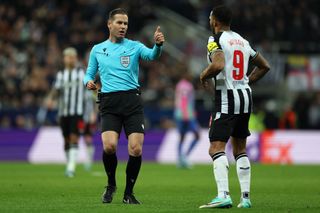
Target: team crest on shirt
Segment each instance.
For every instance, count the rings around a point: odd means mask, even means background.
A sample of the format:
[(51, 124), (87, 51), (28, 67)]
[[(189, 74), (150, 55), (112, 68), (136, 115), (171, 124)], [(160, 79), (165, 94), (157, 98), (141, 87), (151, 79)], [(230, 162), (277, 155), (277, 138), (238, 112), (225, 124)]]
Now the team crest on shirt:
[(127, 68), (129, 66), (130, 62), (130, 57), (128, 56), (123, 56), (121, 57), (120, 58), (120, 62), (123, 67)]

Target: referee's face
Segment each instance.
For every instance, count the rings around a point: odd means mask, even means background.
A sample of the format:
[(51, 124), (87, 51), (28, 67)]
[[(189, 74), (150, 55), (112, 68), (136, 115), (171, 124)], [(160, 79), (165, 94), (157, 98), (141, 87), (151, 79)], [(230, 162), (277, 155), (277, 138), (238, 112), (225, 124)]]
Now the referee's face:
[(128, 16), (124, 14), (116, 14), (112, 19), (108, 21), (108, 26), (110, 34), (110, 36), (117, 39), (121, 39), (125, 37), (128, 27)]

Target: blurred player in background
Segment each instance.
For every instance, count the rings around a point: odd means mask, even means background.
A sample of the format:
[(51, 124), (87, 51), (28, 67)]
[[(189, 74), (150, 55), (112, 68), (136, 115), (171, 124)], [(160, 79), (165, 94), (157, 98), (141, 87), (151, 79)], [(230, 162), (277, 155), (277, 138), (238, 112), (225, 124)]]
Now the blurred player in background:
[[(70, 47), (63, 50), (63, 55), (64, 69), (57, 73), (55, 84), (46, 101), (49, 106), (57, 96), (58, 98), (58, 110), (59, 122), (64, 139), (64, 149), (66, 154), (67, 162), (65, 174), (68, 177), (74, 177), (78, 152), (78, 144), (80, 133), (82, 126), (86, 100), (85, 93), (85, 88), (83, 85), (84, 69), (77, 66), (78, 61), (76, 48)], [(88, 155), (93, 155), (93, 149), (89, 148), (88, 151)], [(87, 144), (92, 148), (92, 140), (88, 140)]]
[[(178, 160), (177, 165), (181, 168), (190, 168), (190, 164), (188, 158), (192, 151), (195, 147), (198, 142), (199, 138), (199, 129), (198, 124), (196, 120), (195, 103), (195, 99), (194, 88), (191, 82), (192, 78), (189, 73), (184, 73), (180, 81), (177, 83), (175, 91), (175, 109), (174, 113), (177, 127), (180, 135), (180, 138), (178, 146)], [(183, 146), (186, 133), (191, 131), (194, 137), (191, 143), (186, 152), (184, 152)]]
[(130, 204), (140, 204), (133, 194), (133, 188), (137, 179), (140, 170), (142, 158), (142, 147), (144, 139), (144, 118), (142, 101), (140, 95), (138, 78), (139, 72), (139, 59), (154, 60), (158, 58), (161, 54), (164, 37), (160, 30), (159, 26), (154, 33), (155, 46), (151, 49), (139, 42), (130, 40), (125, 38), (128, 27), (128, 13), (123, 9), (119, 8), (110, 12), (108, 20), (109, 38), (105, 41), (95, 45), (92, 49), (90, 54), (89, 61), (84, 83), (88, 89), (93, 90), (97, 89), (94, 79), (97, 72), (99, 70), (101, 85), (101, 101), (99, 106), (101, 118), (101, 124), (102, 140), (104, 149), (103, 154), (103, 162), (108, 179), (108, 184), (102, 197), (102, 203), (111, 203), (116, 189), (116, 177), (117, 160), (116, 151), (119, 137), (123, 126), (128, 140), (128, 146), (129, 158), (126, 170), (126, 185), (123, 199), (123, 203)]
[[(213, 161), (213, 169), (218, 191), (218, 196), (209, 203), (199, 208), (228, 208), (232, 207), (232, 201), (229, 194), (228, 175), (229, 164), (225, 152), (225, 147), (230, 135), (233, 148), (233, 152), (236, 162), (236, 167), (241, 190), (241, 199), (238, 208), (250, 208), (251, 204), (249, 195), (250, 191), (251, 165), (246, 153), (246, 139), (250, 134), (248, 127), (248, 123), (252, 109), (252, 93), (249, 84), (254, 83), (260, 79), (268, 72), (270, 68), (268, 63), (261, 54), (252, 49), (248, 41), (243, 38), (237, 33), (230, 30), (232, 15), (231, 10), (224, 6), (218, 6), (213, 9), (210, 15), (210, 25), (213, 31), (214, 35), (209, 37), (207, 49), (208, 49), (208, 60), (209, 66), (201, 73), (200, 78), (201, 83), (206, 87), (209, 79), (214, 78), (215, 90), (215, 110), (212, 115), (212, 120), (209, 135), (211, 144), (210, 145), (209, 153)], [(252, 63), (255, 67), (248, 77), (248, 63)]]

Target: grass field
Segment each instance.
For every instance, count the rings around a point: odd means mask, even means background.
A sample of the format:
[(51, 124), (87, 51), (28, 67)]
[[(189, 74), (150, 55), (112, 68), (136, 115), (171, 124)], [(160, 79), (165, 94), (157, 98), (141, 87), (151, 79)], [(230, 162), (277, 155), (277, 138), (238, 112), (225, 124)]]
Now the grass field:
[(0, 212), (113, 212), (144, 212), (148, 213), (157, 212), (268, 212), (320, 212), (320, 166), (295, 166), (253, 165), (252, 198), (253, 208), (248, 210), (235, 208), (239, 200), (239, 188), (234, 167), (230, 167), (230, 189), (234, 204), (233, 209), (198, 209), (198, 206), (209, 201), (216, 193), (211, 166), (207, 165), (197, 165), (191, 170), (179, 170), (173, 165), (160, 165), (152, 163), (144, 163), (135, 190), (137, 197), (144, 204), (139, 206), (129, 206), (121, 203), (124, 188), (125, 172), (125, 164), (120, 164), (117, 171), (118, 191), (112, 204), (106, 205), (101, 204), (100, 198), (105, 182), (102, 164), (96, 164), (91, 173), (87, 173), (79, 166), (76, 178), (68, 179), (63, 176), (64, 165), (33, 165), (22, 163), (0, 163)]

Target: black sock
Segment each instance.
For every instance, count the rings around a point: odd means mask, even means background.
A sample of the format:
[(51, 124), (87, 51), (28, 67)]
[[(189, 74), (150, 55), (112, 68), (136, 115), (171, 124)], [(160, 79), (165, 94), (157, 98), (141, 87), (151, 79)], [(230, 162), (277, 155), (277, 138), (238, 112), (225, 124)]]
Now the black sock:
[(107, 174), (108, 178), (108, 185), (111, 186), (116, 186), (116, 177), (115, 179), (117, 165), (118, 161), (117, 162), (117, 157), (115, 153), (111, 154), (108, 154), (103, 151), (103, 162), (106, 174)]
[(142, 157), (140, 156), (136, 157), (132, 156), (129, 156), (129, 159), (127, 164), (126, 173), (126, 183), (125, 194), (128, 195), (133, 193), (133, 188), (139, 173), (141, 165)]

